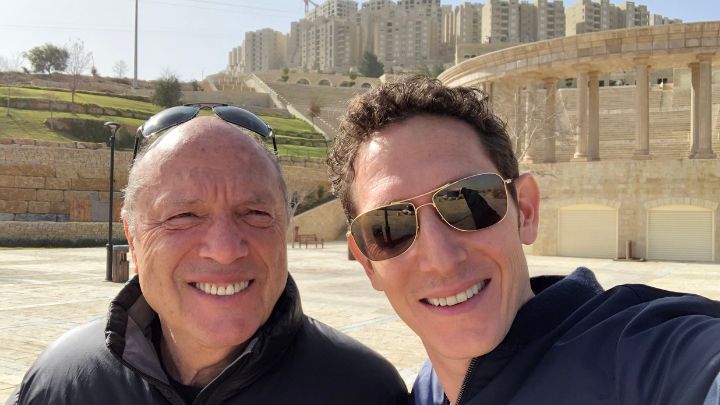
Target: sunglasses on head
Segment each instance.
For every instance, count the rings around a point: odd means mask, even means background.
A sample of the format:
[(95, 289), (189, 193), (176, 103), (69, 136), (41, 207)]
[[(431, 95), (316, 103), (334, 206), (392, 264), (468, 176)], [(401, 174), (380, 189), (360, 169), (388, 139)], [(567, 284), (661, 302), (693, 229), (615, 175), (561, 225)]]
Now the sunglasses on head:
[(254, 114), (242, 108), (225, 104), (215, 103), (198, 103), (172, 107), (159, 112), (151, 117), (137, 130), (134, 147), (133, 156), (133, 162), (138, 152), (140, 143), (143, 138), (148, 138), (158, 133), (179, 125), (191, 120), (197, 116), (202, 109), (211, 110), (219, 117), (227, 122), (241, 127), (251, 131), (263, 138), (271, 137), (275, 154), (277, 155), (277, 148), (275, 138), (272, 134), (272, 128), (261, 119)]
[[(443, 221), (456, 230), (468, 232), (487, 228), (500, 222), (506, 216), (508, 204), (508, 186), (514, 179), (506, 179), (495, 173), (484, 173), (470, 176), (442, 186), (413, 198), (378, 207), (358, 215), (350, 224), (350, 232), (362, 254), (372, 261), (382, 261), (398, 256), (408, 250), (416, 240), (420, 227), (417, 215), (418, 210), (427, 205), (434, 206)], [(432, 193), (432, 201), (418, 206), (409, 201)]]

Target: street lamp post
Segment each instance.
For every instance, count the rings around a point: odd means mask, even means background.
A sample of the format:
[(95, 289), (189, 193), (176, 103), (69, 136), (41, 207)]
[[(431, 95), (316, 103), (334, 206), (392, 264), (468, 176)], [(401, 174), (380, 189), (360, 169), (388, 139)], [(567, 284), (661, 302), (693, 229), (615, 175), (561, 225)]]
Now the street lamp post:
[(121, 125), (117, 122), (106, 122), (104, 126), (110, 128), (110, 136), (109, 140), (110, 144), (110, 162), (109, 185), (109, 197), (108, 220), (108, 238), (106, 246), (107, 250), (106, 265), (106, 272), (105, 281), (112, 281), (112, 264), (113, 244), (112, 239), (113, 231), (113, 206), (114, 184), (114, 159), (116, 134)]

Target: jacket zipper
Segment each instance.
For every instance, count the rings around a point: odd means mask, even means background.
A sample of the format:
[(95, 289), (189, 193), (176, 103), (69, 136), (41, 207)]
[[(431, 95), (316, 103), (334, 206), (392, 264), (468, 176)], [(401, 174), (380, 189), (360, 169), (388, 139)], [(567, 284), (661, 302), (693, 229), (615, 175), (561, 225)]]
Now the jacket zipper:
[(472, 375), (477, 364), (477, 358), (473, 358), (470, 363), (467, 371), (465, 376), (460, 390), (456, 402), (455, 400), (455, 405), (460, 405), (464, 394), (470, 383), (471, 374)]

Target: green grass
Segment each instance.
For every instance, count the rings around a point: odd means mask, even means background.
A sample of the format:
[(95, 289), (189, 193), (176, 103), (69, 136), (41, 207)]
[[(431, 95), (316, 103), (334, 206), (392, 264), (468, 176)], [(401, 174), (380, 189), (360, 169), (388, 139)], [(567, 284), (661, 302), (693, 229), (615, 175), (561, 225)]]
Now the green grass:
[(325, 159), (327, 155), (327, 149), (323, 147), (312, 147), (293, 145), (288, 145), (278, 144), (278, 153), (281, 157), (286, 156), (296, 157), (308, 159)]
[[(99, 106), (108, 108), (135, 111), (150, 114), (160, 111), (163, 108), (147, 102), (137, 101), (117, 97), (76, 93), (75, 98), (75, 102), (79, 104), (94, 104)], [(10, 98), (16, 98), (55, 99), (53, 100), (71, 102), (71, 93), (68, 91), (54, 90), (36, 89), (16, 87), (10, 87)], [(0, 96), (7, 97), (7, 88), (3, 88), (0, 92)]]
[[(42, 111), (15, 109), (10, 109), (10, 117), (6, 116), (6, 109), (2, 108), (7, 92), (7, 88), (0, 88), (0, 138), (32, 139), (56, 142), (71, 142), (75, 140), (59, 132), (52, 131), (44, 125), (44, 121), (51, 116), (49, 111)], [(324, 159), (328, 149), (324, 146), (317, 147), (294, 145), (284, 145), (283, 141), (294, 138), (304, 141), (311, 141), (318, 142), (319, 139), (302, 136), (294, 136), (285, 134), (318, 134), (312, 126), (297, 118), (287, 118), (270, 115), (266, 116), (259, 116), (271, 125), (277, 134), (279, 152), (280, 156), (289, 156), (313, 159)], [(151, 114), (163, 109), (150, 103), (109, 96), (76, 93), (76, 102), (83, 104), (94, 104), (106, 108), (127, 110)], [(71, 97), (70, 91), (35, 89), (16, 87), (10, 87), (11, 98), (20, 98), (51, 99), (69, 102)], [(77, 114), (66, 112), (54, 112), (52, 117), (59, 117), (86, 119), (105, 121), (116, 121), (133, 128), (142, 125), (142, 120), (112, 116), (99, 116), (84, 114)], [(213, 113), (203, 111), (203, 115)]]
[(274, 116), (259, 116), (264, 120), (276, 131), (281, 132), (306, 133), (317, 133), (313, 127), (304, 121), (296, 118), (286, 118)]
[[(50, 115), (49, 111), (43, 111), (10, 109), (10, 117), (6, 116), (6, 110), (0, 107), (0, 138), (32, 139), (59, 142), (72, 142), (74, 140), (59, 132), (52, 131), (44, 125), (44, 122)], [(112, 121), (116, 121), (131, 127), (135, 127), (141, 125), (144, 121), (135, 119), (109, 116), (96, 116), (84, 114), (76, 114), (64, 112), (54, 112), (53, 117), (75, 118)]]

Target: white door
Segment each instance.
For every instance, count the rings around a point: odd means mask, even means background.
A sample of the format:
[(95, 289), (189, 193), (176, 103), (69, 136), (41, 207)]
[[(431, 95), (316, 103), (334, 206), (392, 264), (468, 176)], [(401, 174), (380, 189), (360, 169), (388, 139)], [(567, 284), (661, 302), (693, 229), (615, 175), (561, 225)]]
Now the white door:
[(603, 205), (591, 204), (580, 204), (560, 208), (559, 213), (558, 244), (558, 255), (576, 257), (611, 258), (617, 258), (617, 209)]
[(655, 260), (698, 261), (713, 261), (713, 214), (711, 210), (699, 207), (683, 205), (669, 205), (648, 210), (648, 249), (647, 258)]

